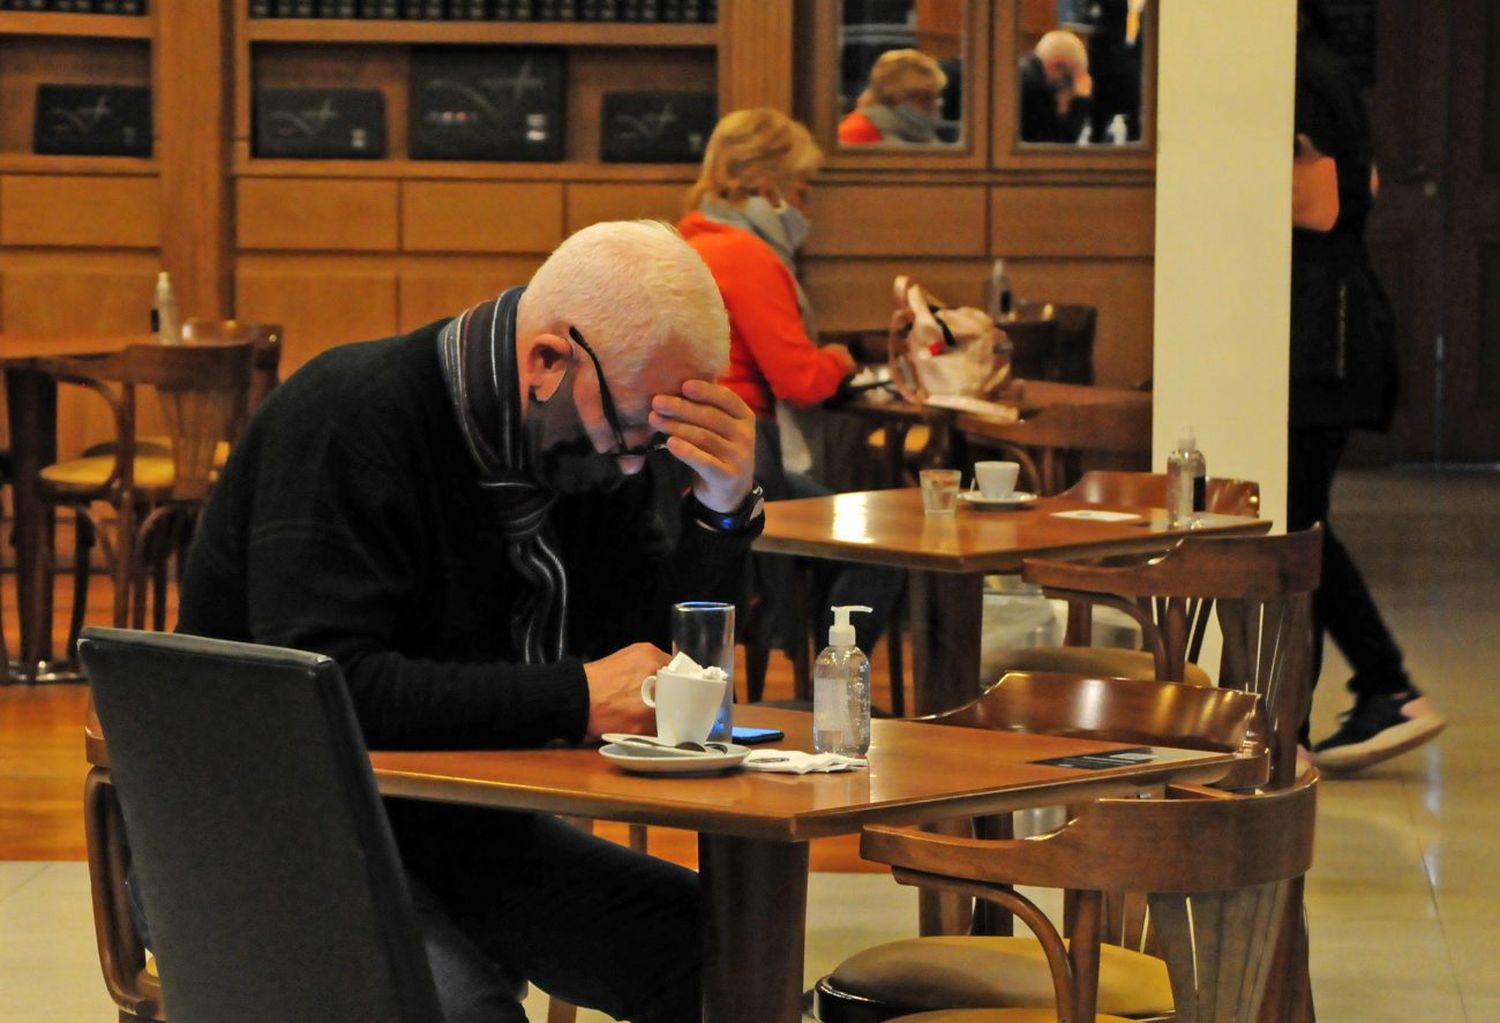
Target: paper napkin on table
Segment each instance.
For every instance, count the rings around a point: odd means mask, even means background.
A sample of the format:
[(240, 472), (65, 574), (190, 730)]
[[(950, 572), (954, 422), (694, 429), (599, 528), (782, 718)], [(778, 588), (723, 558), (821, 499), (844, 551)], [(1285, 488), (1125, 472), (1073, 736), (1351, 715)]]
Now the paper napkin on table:
[(671, 674), (694, 676), (700, 676), (706, 680), (721, 681), (727, 677), (722, 669), (713, 665), (702, 667), (684, 652), (679, 652), (660, 671)]
[(1112, 522), (1117, 522), (1133, 520), (1141, 518), (1138, 514), (1100, 509), (1077, 509), (1065, 511), (1054, 512), (1052, 517), (1071, 519)]
[(803, 774), (808, 773), (829, 773), (867, 767), (869, 762), (864, 758), (846, 756), (834, 753), (815, 754), (791, 750), (758, 750), (750, 753), (741, 764), (744, 768), (758, 771)]

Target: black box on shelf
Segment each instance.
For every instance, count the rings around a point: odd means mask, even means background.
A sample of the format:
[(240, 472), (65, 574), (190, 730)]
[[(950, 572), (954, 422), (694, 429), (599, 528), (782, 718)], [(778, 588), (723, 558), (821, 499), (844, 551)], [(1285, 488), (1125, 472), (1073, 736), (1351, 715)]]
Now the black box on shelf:
[(317, 0), (316, 9), (316, 15), (320, 18), (351, 19), (355, 18), (357, 14), (356, 0)]
[(449, 6), (448, 15), (450, 19), (461, 20), (487, 20), (491, 13), (489, 0), (449, 0)]
[(564, 158), (564, 60), (562, 50), (543, 48), (473, 48), (413, 48), (411, 64), (409, 141), (410, 155), (416, 159), (515, 161), (558, 161)]
[(385, 99), (379, 90), (349, 89), (260, 89), (255, 92), (254, 104), (253, 155), (259, 158), (319, 158), (326, 159), (379, 158), (386, 155)]
[(34, 149), (39, 154), (151, 156), (153, 143), (150, 89), (142, 86), (43, 83), (37, 86)]
[(271, 0), (249, 0), (249, 16), (252, 18), (266, 18), (271, 17), (273, 8)]
[(605, 162), (699, 162), (717, 119), (717, 95), (712, 92), (641, 91), (604, 93), (601, 106), (601, 159)]

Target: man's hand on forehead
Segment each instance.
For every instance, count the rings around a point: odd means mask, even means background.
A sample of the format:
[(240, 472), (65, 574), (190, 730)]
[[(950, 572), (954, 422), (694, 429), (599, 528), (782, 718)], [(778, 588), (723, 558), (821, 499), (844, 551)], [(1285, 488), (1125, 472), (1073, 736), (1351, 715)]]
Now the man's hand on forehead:
[(668, 451), (694, 471), (693, 493), (705, 506), (724, 513), (738, 507), (753, 486), (755, 427), (754, 414), (737, 394), (725, 387), (705, 380), (693, 379), (683, 382), (681, 395), (658, 394), (651, 399), (650, 427), (668, 435)]

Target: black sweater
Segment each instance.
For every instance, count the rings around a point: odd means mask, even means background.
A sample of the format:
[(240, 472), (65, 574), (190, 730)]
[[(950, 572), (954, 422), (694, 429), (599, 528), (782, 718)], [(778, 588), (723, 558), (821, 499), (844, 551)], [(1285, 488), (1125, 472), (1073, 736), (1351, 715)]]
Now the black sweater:
[(437, 322), (405, 336), (342, 346), (313, 359), (271, 394), (237, 445), (208, 505), (190, 554), (183, 581), (179, 632), (322, 652), (339, 661), (368, 743), (376, 748), (493, 748), (579, 740), (587, 721), (588, 697), (582, 663), (643, 639), (669, 647), (670, 605), (682, 599), (737, 600), (742, 596), (749, 541), (682, 525), (679, 511), (687, 470), (664, 454), (614, 493), (559, 500), (548, 516), (568, 577), (568, 657), (557, 664), (525, 666), (511, 645), (509, 622), (523, 585), (510, 566), (490, 491), (481, 491), (442, 378), (436, 348)]

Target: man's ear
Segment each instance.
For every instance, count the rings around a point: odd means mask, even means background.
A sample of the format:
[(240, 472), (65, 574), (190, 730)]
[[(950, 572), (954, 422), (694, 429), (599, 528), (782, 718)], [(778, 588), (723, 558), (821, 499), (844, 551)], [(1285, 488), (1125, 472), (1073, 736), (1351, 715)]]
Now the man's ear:
[(524, 394), (534, 389), (537, 399), (543, 401), (549, 399), (563, 379), (572, 356), (572, 345), (565, 337), (551, 333), (544, 333), (533, 336), (522, 358), (522, 371), (524, 375), (522, 390)]

